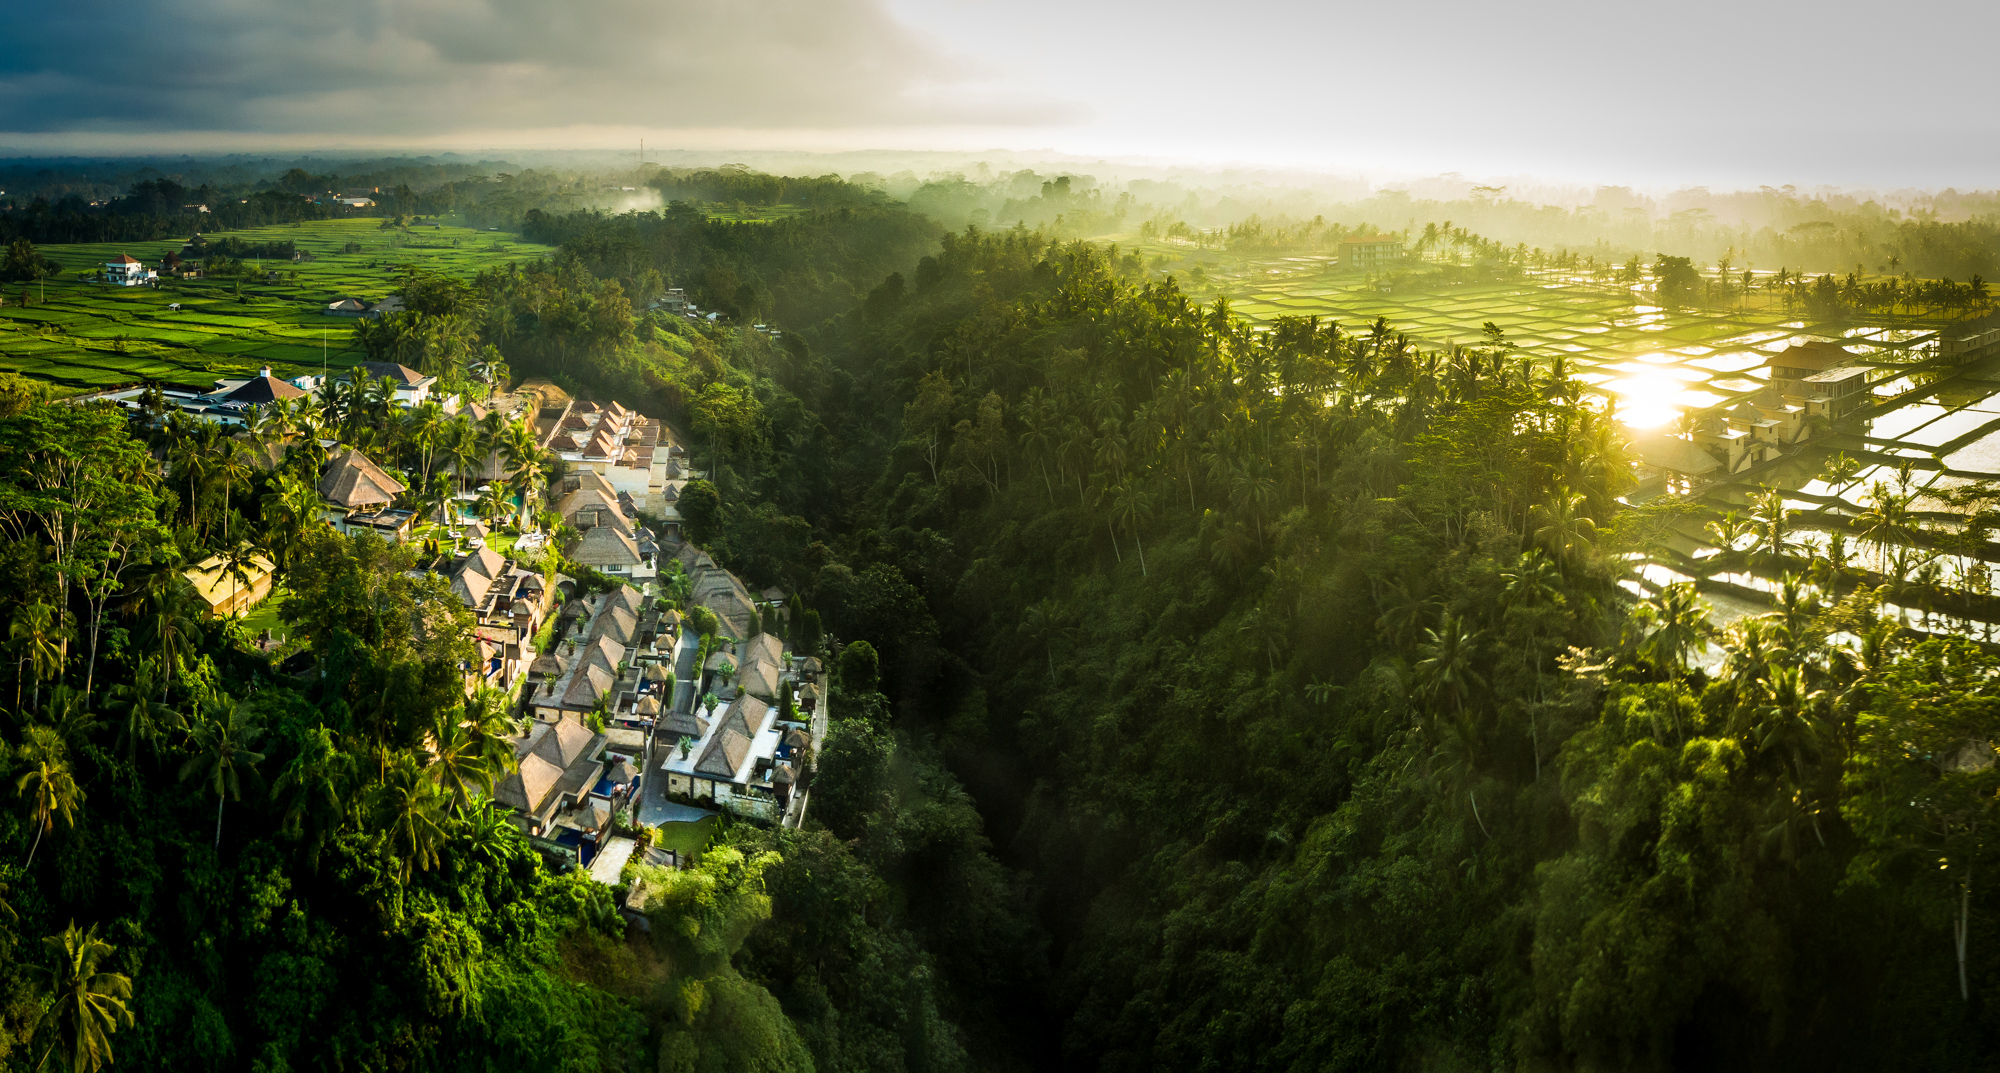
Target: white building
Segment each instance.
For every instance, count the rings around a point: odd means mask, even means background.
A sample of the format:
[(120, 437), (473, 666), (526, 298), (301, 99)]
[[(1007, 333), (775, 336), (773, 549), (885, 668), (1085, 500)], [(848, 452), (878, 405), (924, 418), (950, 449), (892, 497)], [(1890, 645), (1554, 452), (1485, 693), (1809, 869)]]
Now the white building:
[(125, 254), (121, 254), (102, 266), (105, 281), (114, 285), (133, 286), (150, 284), (156, 280), (157, 274), (154, 270), (148, 269), (140, 261)]
[[(379, 362), (360, 362), (349, 372), (349, 378), (358, 381), (388, 379), (394, 388), (393, 401), (400, 406), (413, 407), (431, 399), (438, 377), (421, 373), (397, 363)], [(449, 402), (449, 397), (438, 396), (441, 402)]]

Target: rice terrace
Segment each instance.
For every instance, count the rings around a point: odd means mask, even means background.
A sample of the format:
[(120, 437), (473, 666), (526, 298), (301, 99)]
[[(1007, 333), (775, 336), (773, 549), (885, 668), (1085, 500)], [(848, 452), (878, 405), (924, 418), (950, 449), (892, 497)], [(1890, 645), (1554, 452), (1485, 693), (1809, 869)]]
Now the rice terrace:
[(153, 264), (181, 251), (192, 236), (168, 240), (40, 246), (40, 253), (62, 267), (58, 277), (0, 288), (0, 369), (51, 382), (65, 391), (94, 391), (148, 380), (207, 389), (217, 377), (254, 374), (263, 365), (286, 377), (327, 368), (343, 370), (362, 358), (352, 339), (352, 321), (324, 314), (325, 304), (342, 295), (375, 302), (392, 294), (402, 272), (415, 269), (468, 278), (483, 269), (543, 257), (553, 248), (522, 242), (513, 234), (436, 221), (386, 228), (381, 218), (358, 218), (289, 224), (202, 235), (210, 243), (234, 242), (235, 248), (274, 249), (289, 245), (307, 256), (301, 260), (246, 257), (237, 276), (161, 280), (154, 286), (120, 287), (77, 277), (123, 255)]

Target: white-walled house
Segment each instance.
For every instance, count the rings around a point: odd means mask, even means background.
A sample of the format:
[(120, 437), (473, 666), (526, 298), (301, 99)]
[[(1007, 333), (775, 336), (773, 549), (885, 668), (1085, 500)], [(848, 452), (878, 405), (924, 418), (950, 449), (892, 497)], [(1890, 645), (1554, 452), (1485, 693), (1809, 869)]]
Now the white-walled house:
[[(397, 363), (364, 361), (357, 364), (347, 375), (358, 382), (364, 379), (389, 379), (394, 387), (393, 401), (399, 406), (414, 407), (433, 398), (437, 377), (419, 372)], [(439, 395), (440, 401), (446, 401), (446, 397)]]
[(125, 254), (121, 254), (102, 266), (105, 281), (114, 285), (127, 286), (136, 286), (150, 284), (156, 280), (158, 274), (153, 270), (146, 268), (142, 262)]

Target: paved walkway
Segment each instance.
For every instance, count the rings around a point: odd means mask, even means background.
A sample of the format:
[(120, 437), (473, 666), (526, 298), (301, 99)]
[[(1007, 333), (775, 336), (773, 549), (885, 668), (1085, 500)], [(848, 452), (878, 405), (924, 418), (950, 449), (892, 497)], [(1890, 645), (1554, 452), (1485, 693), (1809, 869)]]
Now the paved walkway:
[[(637, 818), (639, 823), (652, 826), (667, 822), (689, 822), (715, 813), (678, 804), (668, 799), (666, 774), (659, 766), (675, 743), (662, 741), (657, 728), (666, 721), (663, 715), (657, 721), (647, 746), (644, 776)], [(677, 683), (672, 710), (679, 713), (691, 710), (695, 697), (695, 666), (699, 644), (689, 631), (683, 631), (682, 639), (674, 655)]]

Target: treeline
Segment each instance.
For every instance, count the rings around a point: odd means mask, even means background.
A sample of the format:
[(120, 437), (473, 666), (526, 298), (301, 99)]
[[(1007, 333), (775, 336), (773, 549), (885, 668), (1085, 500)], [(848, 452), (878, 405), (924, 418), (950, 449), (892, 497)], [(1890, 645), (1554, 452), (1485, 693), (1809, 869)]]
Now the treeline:
[(206, 213), (183, 207), (199, 202), (180, 202), (179, 198), (196, 196), (198, 192), (174, 187), (150, 186), (128, 198), (93, 207), (74, 197), (51, 204), (39, 200), (22, 209), (0, 213), (0, 242), (25, 239), (36, 244), (134, 242), (189, 235), (199, 232), (231, 230), (331, 218), (350, 214), (344, 207), (317, 205), (282, 191), (265, 191), (240, 200), (211, 202)]
[(563, 258), (576, 260), (591, 276), (624, 280), (628, 290), (648, 272), (657, 273), (660, 286), (680, 287), (705, 310), (722, 311), (739, 321), (770, 318), (789, 326), (812, 325), (858, 304), (872, 284), (890, 273), (906, 270), (937, 243), (938, 225), (896, 205), (863, 206), (756, 224), (715, 221), (684, 201), (663, 211), (621, 214), (527, 212), (521, 222), (523, 238), (563, 247)]
[(668, 201), (724, 203), (740, 202), (761, 207), (794, 204), (821, 211), (879, 203), (885, 198), (833, 175), (814, 177), (786, 177), (732, 167), (720, 169), (664, 169), (651, 175), (645, 183)]

